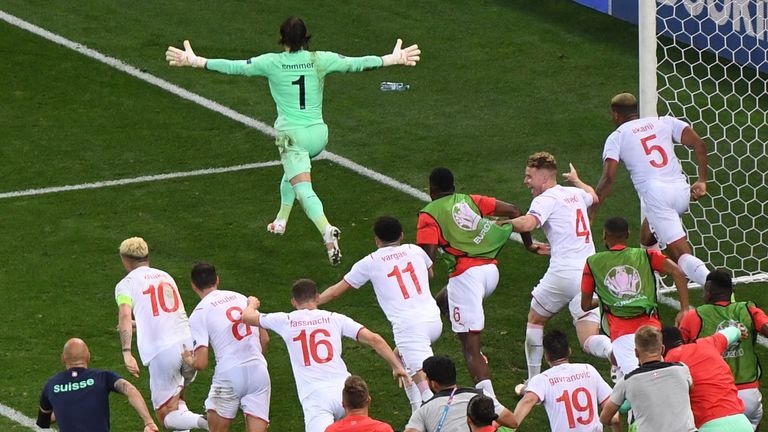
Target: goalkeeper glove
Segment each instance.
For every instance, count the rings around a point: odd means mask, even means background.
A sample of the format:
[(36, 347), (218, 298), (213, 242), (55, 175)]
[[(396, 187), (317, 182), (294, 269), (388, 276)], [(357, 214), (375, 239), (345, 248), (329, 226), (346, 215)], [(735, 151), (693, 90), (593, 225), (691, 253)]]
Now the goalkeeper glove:
[(189, 66), (197, 68), (205, 67), (207, 60), (205, 57), (195, 55), (188, 40), (183, 41), (184, 50), (169, 46), (166, 52), (166, 61), (168, 61), (170, 66), (176, 66), (180, 67), (185, 66)]
[(401, 48), (402, 44), (402, 40), (398, 38), (396, 44), (391, 54), (385, 55), (381, 57), (383, 62), (383, 67), (397, 65), (415, 66), (420, 59), (420, 50), (416, 44), (410, 46), (404, 49)]

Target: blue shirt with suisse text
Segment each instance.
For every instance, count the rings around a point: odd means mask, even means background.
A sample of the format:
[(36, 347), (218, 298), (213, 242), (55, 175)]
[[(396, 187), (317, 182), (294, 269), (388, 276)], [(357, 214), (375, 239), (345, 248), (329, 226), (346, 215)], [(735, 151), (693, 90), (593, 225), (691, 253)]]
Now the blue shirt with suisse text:
[(109, 402), (109, 392), (116, 391), (115, 383), (122, 378), (115, 372), (88, 368), (72, 368), (54, 375), (46, 384), (40, 397), (40, 407), (45, 411), (53, 410), (60, 432), (106, 432), (110, 431)]

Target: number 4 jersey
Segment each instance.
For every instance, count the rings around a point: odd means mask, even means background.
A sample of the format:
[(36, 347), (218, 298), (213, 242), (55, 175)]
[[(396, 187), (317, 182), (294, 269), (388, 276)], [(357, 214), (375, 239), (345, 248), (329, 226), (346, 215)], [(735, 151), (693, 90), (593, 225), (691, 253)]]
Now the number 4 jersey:
[(131, 305), (136, 322), (137, 344), (141, 360), (145, 367), (161, 351), (175, 344), (191, 340), (191, 334), (186, 312), (175, 282), (171, 276), (164, 271), (145, 266), (141, 266), (128, 273), (116, 286), (115, 295), (118, 305), (125, 304)]
[(594, 432), (603, 430), (599, 418), (598, 406), (610, 396), (612, 389), (603, 379), (593, 366), (586, 364), (576, 364), (565, 363), (553, 367), (533, 377), (527, 385), (526, 391), (536, 394), (545, 407), (550, 423), (551, 431)]
[(302, 309), (287, 313), (267, 313), (260, 316), (260, 326), (279, 334), (287, 346), (296, 384), (299, 399), (303, 400), (318, 388), (342, 385), (346, 378), (350, 375), (342, 358), (342, 336), (357, 340), (358, 333), (365, 327), (345, 315), (318, 309)]

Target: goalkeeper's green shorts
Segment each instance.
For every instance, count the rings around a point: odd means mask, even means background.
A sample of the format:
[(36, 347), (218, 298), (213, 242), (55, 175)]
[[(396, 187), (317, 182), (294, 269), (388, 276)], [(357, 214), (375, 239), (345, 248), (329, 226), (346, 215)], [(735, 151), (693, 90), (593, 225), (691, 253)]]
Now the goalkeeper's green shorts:
[(311, 171), (311, 159), (323, 151), (328, 141), (328, 130), (326, 124), (316, 124), (305, 128), (277, 131), (276, 144), (280, 153), (280, 157), (286, 177), (290, 179), (302, 173), (307, 173)]
[(749, 432), (753, 430), (753, 427), (745, 415), (740, 414), (718, 418), (707, 422), (699, 428), (699, 432)]

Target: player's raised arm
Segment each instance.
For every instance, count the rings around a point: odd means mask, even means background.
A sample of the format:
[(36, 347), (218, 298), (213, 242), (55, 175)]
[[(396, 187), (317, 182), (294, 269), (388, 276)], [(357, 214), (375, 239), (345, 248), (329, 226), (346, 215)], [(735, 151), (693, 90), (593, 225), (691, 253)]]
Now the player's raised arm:
[(402, 49), (402, 40), (398, 38), (392, 53), (382, 56), (383, 67), (395, 65), (415, 66), (420, 59), (421, 52), (417, 44), (414, 44), (406, 48)]
[(681, 144), (693, 149), (697, 160), (698, 179), (691, 187), (691, 199), (697, 200), (707, 194), (706, 186), (708, 175), (708, 158), (706, 145), (701, 137), (689, 126), (684, 128), (681, 137)]
[(347, 281), (343, 279), (339, 281), (339, 282), (323, 291), (319, 296), (318, 305), (322, 305), (336, 299), (346, 292), (350, 288), (353, 286), (346, 282)]
[(399, 359), (388, 344), (379, 334), (373, 332), (363, 327), (358, 334), (358, 341), (373, 348), (377, 353), (381, 357), (388, 362), (392, 369), (394, 377), (401, 379), (403, 383), (410, 383), (410, 377), (403, 367)]
[(569, 163), (570, 171), (562, 174), (563, 178), (571, 183), (576, 187), (583, 190), (592, 197), (592, 205), (599, 203), (599, 198), (597, 194), (593, 188), (589, 185), (585, 183), (579, 178), (578, 173), (572, 163)]
[(183, 67), (205, 68), (207, 62), (207, 58), (201, 56), (197, 56), (192, 49), (189, 40), (184, 40), (183, 44), (184, 50), (170, 46), (167, 49), (166, 54), (166, 61), (168, 61), (170, 66)]
[(614, 184), (618, 167), (618, 161), (610, 158), (604, 159), (603, 168), (603, 172), (595, 191), (597, 196), (597, 200), (588, 210), (588, 216), (590, 220), (594, 220), (594, 218), (597, 213), (598, 209), (609, 195)]
[(260, 306), (260, 302), (258, 298), (251, 296), (248, 299), (248, 303), (241, 316), (241, 320), (244, 324), (260, 326), (260, 313), (257, 308)]

